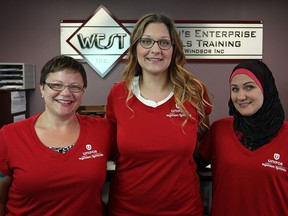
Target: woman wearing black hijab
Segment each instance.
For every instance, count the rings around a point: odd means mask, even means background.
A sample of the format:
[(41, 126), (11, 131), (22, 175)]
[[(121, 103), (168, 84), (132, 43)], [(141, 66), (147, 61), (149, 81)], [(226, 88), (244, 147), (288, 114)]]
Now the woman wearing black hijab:
[(211, 216), (257, 216), (273, 216), (288, 215), (288, 125), (284, 118), (284, 112), (280, 101), (279, 96), (273, 75), (265, 63), (258, 60), (247, 60), (237, 65), (231, 73), (229, 81), (230, 87), (229, 112), (230, 116), (216, 121), (211, 126), (210, 130), (206, 135), (200, 145), (199, 150), (204, 159), (211, 163), (212, 173), (213, 200), (211, 210)]

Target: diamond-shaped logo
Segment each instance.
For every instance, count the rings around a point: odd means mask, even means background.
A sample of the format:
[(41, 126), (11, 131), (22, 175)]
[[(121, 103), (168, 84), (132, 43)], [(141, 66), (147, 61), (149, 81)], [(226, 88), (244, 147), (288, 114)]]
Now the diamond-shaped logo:
[(101, 5), (95, 12), (95, 13), (86, 20), (67, 40), (67, 42), (98, 74), (103, 78), (108, 74), (111, 70), (123, 57), (126, 53), (129, 47), (130, 39), (130, 33), (105, 7)]

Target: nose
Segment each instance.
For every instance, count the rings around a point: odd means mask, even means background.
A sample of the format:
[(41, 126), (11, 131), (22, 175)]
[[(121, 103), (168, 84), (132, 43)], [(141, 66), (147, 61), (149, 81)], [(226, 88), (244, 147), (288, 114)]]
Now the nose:
[(65, 96), (66, 95), (71, 95), (72, 94), (68, 87), (69, 86), (65, 86), (65, 87), (60, 93), (60, 94)]
[(161, 50), (158, 44), (158, 42), (154, 42), (153, 47), (152, 45), (151, 50), (154, 54), (155, 53), (161, 52)]
[(245, 91), (241, 90), (240, 89), (237, 95), (237, 99), (239, 100), (243, 100), (246, 99), (246, 95)]

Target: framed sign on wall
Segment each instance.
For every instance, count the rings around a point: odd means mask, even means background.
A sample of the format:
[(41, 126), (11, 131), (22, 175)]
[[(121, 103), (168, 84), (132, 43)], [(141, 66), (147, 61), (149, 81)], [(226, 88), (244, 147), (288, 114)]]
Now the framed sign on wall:
[[(105, 7), (102, 4), (88, 19), (83, 21), (67, 20), (61, 20), (60, 27), (61, 54), (68, 55), (88, 63), (103, 79), (117, 63), (126, 57), (126, 53), (129, 47), (130, 35), (137, 20), (119, 20)], [(183, 50), (187, 61), (235, 61), (243, 59), (262, 59), (263, 53), (263, 25), (262, 21), (203, 21), (181, 20), (175, 20), (176, 28), (183, 43)]]

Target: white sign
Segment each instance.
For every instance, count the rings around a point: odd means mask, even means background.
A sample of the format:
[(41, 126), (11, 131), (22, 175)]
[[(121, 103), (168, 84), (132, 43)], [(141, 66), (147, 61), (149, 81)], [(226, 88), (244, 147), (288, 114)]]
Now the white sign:
[[(261, 21), (245, 23), (212, 23), (191, 21), (181, 22), (175, 21), (176, 28), (183, 43), (183, 50), (187, 60), (212, 60), (227, 59), (225, 60), (234, 59), (262, 59), (263, 47), (263, 25)], [(124, 22), (123, 24), (131, 33), (135, 24), (135, 23)]]
[(27, 117), (26, 116), (25, 114), (21, 114), (19, 115), (15, 115), (13, 118), (13, 122), (15, 122), (23, 120)]
[(103, 78), (107, 75), (112, 68), (122, 59), (129, 47), (130, 37), (130, 32), (110, 14), (108, 10), (102, 6), (97, 9), (94, 15), (89, 18), (83, 23), (76, 27), (72, 24), (64, 25), (69, 29), (67, 31), (61, 27), (61, 54), (65, 54), (85, 61)]
[(26, 111), (26, 95), (25, 91), (12, 91), (11, 94), (11, 114), (22, 112)]
[(187, 59), (258, 59), (262, 59), (263, 33), (263, 23), (245, 24), (237, 23), (215, 24), (202, 23), (200, 24), (183, 24), (177, 23), (177, 29), (183, 42), (183, 49)]
[[(130, 44), (130, 33), (133, 29), (136, 21), (120, 21), (115, 19), (105, 7), (101, 6), (96, 10), (94, 15), (90, 16), (86, 21), (63, 21), (60, 23), (61, 33), (61, 54), (68, 55), (85, 62), (87, 62), (103, 79), (117, 63), (125, 57)], [(251, 22), (222, 22), (216, 23), (215, 21), (211, 22), (189, 21), (182, 22), (175, 20), (176, 27), (183, 44), (183, 50), (187, 60), (202, 60), (206, 61), (213, 60), (229, 60), (252, 59), (262, 59), (263, 51), (263, 23), (259, 21)]]

